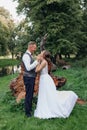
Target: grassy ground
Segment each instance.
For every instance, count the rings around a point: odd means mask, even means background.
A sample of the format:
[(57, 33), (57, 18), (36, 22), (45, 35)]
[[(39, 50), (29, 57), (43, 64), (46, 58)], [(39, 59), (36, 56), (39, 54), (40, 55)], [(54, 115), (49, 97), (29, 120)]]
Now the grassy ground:
[(10, 66), (19, 64), (21, 62), (19, 60), (13, 59), (0, 59), (0, 67)]
[[(3, 77), (0, 78), (0, 130), (87, 130), (87, 109), (87, 104), (83, 105), (76, 104), (69, 118), (65, 119), (58, 119), (60, 118), (54, 119), (38, 119), (33, 117), (33, 116), (30, 118), (26, 118), (24, 112), (23, 107), (24, 109), (23, 102), (24, 104), (23, 100), (20, 104), (16, 104), (15, 99), (12, 95), (9, 88), (10, 81), (14, 78), (17, 77), (17, 74), (13, 75), (11, 75)], [(72, 90), (77, 93), (78, 96), (83, 99), (87, 100), (87, 68), (85, 60), (83, 61), (77, 61), (72, 63), (72, 67), (71, 68), (67, 70), (63, 70), (60, 68), (54, 73), (55, 75), (62, 76), (67, 78), (67, 83), (61, 88), (58, 90)], [(35, 101), (33, 101), (33, 107), (35, 107)]]

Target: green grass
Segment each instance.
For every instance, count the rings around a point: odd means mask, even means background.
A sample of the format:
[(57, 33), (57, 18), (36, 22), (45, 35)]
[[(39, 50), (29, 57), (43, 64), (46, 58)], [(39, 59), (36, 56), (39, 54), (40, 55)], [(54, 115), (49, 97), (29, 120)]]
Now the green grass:
[[(60, 118), (52, 119), (38, 119), (33, 117), (33, 116), (30, 118), (25, 117), (24, 109), (24, 100), (22, 100), (20, 104), (15, 103), (15, 99), (10, 91), (9, 86), (10, 82), (13, 78), (17, 77), (17, 74), (14, 75), (11, 75), (3, 77), (0, 78), (0, 130), (87, 130), (87, 109), (87, 104), (83, 105), (76, 104), (69, 118), (65, 119), (58, 119)], [(80, 61), (73, 63), (71, 68), (67, 70), (63, 70), (60, 68), (58, 68), (58, 69), (54, 74), (60, 77), (62, 77), (62, 76), (67, 78), (67, 82), (66, 83), (63, 87), (59, 88), (59, 90), (72, 90), (81, 98), (87, 100), (87, 67), (86, 65), (82, 66), (83, 62)], [(35, 105), (35, 101), (33, 101), (33, 110), (34, 112)], [(80, 62), (80, 64), (78, 63)], [(80, 66), (77, 66), (78, 65)]]
[(21, 62), (19, 60), (13, 59), (0, 59), (0, 67), (10, 66), (19, 64)]

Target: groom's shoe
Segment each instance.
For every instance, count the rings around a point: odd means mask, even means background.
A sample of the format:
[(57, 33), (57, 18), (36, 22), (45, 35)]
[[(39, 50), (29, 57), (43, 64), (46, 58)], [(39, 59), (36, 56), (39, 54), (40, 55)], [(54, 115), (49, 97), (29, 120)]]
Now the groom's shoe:
[(26, 114), (27, 117), (31, 117), (33, 115), (29, 114)]

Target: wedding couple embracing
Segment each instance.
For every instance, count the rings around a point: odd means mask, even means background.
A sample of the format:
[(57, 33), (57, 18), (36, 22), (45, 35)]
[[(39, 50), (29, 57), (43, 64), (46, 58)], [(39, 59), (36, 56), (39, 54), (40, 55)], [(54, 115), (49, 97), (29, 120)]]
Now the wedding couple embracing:
[(42, 51), (36, 58), (36, 60), (35, 61), (32, 55), (36, 50), (37, 46), (36, 47), (36, 42), (32, 41), (31, 40), (28, 44), (28, 48), (26, 52), (24, 54), (22, 58), (22, 59), (24, 66), (25, 70), (24, 71), (23, 78), (26, 92), (25, 99), (25, 113), (27, 117), (31, 117), (32, 107), (32, 103), (34, 87), (36, 74), (37, 73), (39, 72), (40, 73), (39, 86), (38, 97), (35, 111), (34, 112), (34, 117), (40, 118), (41, 119), (58, 118), (65, 118), (69, 117), (69, 116), (73, 109), (78, 98), (77, 94), (76, 94), (72, 91), (62, 91), (56, 90), (55, 84), (53, 80), (49, 74), (48, 73), (48, 64), (46, 56), (46, 50)]

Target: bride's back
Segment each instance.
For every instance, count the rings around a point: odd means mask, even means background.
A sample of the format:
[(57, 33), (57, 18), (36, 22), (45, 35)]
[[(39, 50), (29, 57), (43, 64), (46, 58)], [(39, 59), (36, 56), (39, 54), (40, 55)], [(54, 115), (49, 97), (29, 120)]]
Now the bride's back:
[(48, 66), (46, 62), (46, 66), (42, 69), (40, 74), (42, 75), (43, 74), (47, 74), (48, 72)]

